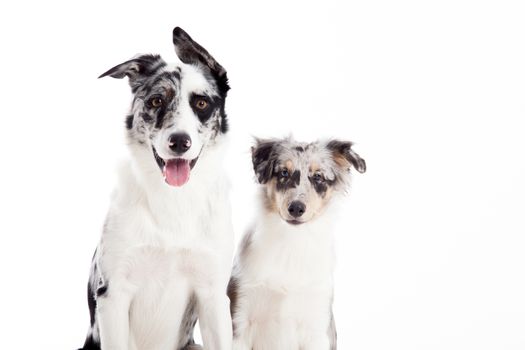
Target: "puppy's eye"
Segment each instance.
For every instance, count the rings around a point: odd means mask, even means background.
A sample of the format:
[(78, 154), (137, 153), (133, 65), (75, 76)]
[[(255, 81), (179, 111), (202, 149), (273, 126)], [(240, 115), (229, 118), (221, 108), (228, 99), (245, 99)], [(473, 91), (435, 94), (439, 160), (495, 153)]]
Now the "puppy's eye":
[(280, 171), (280, 176), (283, 178), (287, 178), (289, 175), (289, 171), (286, 169), (284, 169)]
[(195, 107), (200, 110), (202, 111), (206, 109), (208, 106), (208, 102), (204, 99), (197, 99), (195, 102)]
[(163, 105), (163, 101), (161, 97), (154, 97), (149, 100), (150, 107), (151, 106), (155, 108), (158, 108), (162, 106)]
[(317, 173), (315, 173), (312, 178), (313, 178), (314, 181), (319, 183), (324, 181), (324, 179), (322, 175), (323, 174)]

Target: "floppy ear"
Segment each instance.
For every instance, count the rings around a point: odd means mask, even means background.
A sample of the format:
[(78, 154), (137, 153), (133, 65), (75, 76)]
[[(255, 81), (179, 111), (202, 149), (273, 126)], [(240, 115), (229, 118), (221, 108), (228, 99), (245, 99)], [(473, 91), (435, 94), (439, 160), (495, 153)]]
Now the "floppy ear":
[(252, 160), (254, 171), (260, 184), (265, 184), (271, 179), (275, 164), (276, 159), (275, 150), (276, 141), (270, 140), (255, 139), (256, 143), (252, 148)]
[(142, 55), (122, 63), (110, 69), (98, 77), (99, 78), (110, 76), (114, 78), (121, 79), (126, 76), (129, 78), (130, 84), (132, 84), (142, 77), (146, 77), (152, 75), (160, 68), (167, 65), (159, 55)]
[(344, 168), (349, 169), (351, 164), (358, 172), (363, 173), (366, 171), (366, 164), (365, 160), (361, 158), (358, 154), (351, 149), (353, 143), (348, 141), (344, 141), (332, 140), (327, 144), (327, 148), (332, 152), (334, 161), (341, 167)]
[(208, 67), (217, 80), (218, 83), (221, 90), (225, 89), (224, 93), (230, 88), (227, 84), (226, 71), (205, 49), (191, 38), (184, 30), (177, 26), (173, 31), (173, 41), (177, 55), (183, 63), (190, 64), (200, 64)]

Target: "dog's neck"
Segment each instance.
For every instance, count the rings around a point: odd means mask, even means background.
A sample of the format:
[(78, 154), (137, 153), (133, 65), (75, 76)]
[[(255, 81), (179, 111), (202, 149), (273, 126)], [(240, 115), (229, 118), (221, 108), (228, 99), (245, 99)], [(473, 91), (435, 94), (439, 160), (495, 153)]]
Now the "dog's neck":
[(240, 258), (247, 260), (242, 265), (250, 279), (252, 283), (258, 284), (262, 283), (268, 287), (277, 290), (302, 290), (307, 287), (331, 289), (335, 261), (334, 252), (333, 227), (333, 208), (326, 208), (330, 209), (314, 220), (300, 225), (291, 225), (281, 218), (277, 213), (263, 211), (257, 221), (252, 240), (254, 247), (250, 253)]
[(310, 251), (314, 254), (333, 254), (334, 236), (334, 224), (338, 212), (336, 203), (329, 205), (320, 216), (308, 222), (298, 225), (291, 224), (282, 219), (278, 213), (262, 210), (261, 214), (257, 220), (256, 229), (258, 238), (270, 245), (278, 246), (291, 251), (301, 250), (305, 252)]
[(305, 223), (297, 225), (289, 224), (276, 213), (272, 212), (265, 212), (259, 220), (259, 228), (268, 235), (290, 236), (294, 237), (299, 235), (305, 237), (318, 237), (331, 238), (333, 229), (333, 222), (331, 214), (329, 210), (319, 217)]
[(155, 160), (152, 150), (146, 146), (135, 143), (129, 143), (130, 159), (122, 164), (118, 172), (117, 189), (114, 193), (113, 200), (118, 207), (131, 209), (141, 206), (146, 210), (162, 225), (168, 225), (174, 217), (182, 215), (189, 215), (188, 210), (206, 210), (211, 207), (205, 203), (210, 200), (217, 201), (227, 200), (227, 196), (229, 184), (226, 173), (223, 169), (223, 155), (227, 145), (223, 142), (204, 149), (191, 172), (189, 181), (184, 185), (180, 187), (171, 186), (165, 183), (162, 173)]

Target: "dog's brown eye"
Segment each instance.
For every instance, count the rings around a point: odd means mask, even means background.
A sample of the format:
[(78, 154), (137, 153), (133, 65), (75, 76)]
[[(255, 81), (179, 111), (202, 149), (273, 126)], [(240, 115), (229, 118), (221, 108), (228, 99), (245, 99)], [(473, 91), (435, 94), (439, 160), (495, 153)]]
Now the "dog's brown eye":
[(282, 171), (281, 169), (280, 175), (281, 177), (286, 178), (289, 176), (289, 171), (287, 169), (283, 169)]
[(163, 100), (159, 97), (155, 97), (151, 99), (150, 100), (150, 105), (155, 108), (162, 106), (163, 102)]
[(313, 176), (313, 180), (316, 182), (322, 182), (324, 180), (322, 175), (319, 173), (315, 173)]
[(200, 110), (205, 110), (208, 106), (208, 102), (206, 100), (202, 99), (199, 99), (195, 102), (195, 106)]

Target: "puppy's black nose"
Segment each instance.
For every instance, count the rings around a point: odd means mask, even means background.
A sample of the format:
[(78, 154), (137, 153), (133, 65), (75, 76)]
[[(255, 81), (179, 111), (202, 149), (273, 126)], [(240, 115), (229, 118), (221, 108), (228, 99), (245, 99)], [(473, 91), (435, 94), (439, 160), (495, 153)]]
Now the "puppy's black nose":
[(288, 209), (289, 214), (293, 217), (297, 218), (302, 216), (304, 213), (306, 208), (305, 204), (299, 201), (292, 201), (289, 206)]
[(169, 138), (169, 148), (174, 152), (181, 154), (185, 152), (189, 149), (190, 149), (192, 143), (189, 135), (185, 133), (175, 133), (177, 134), (172, 134)]

